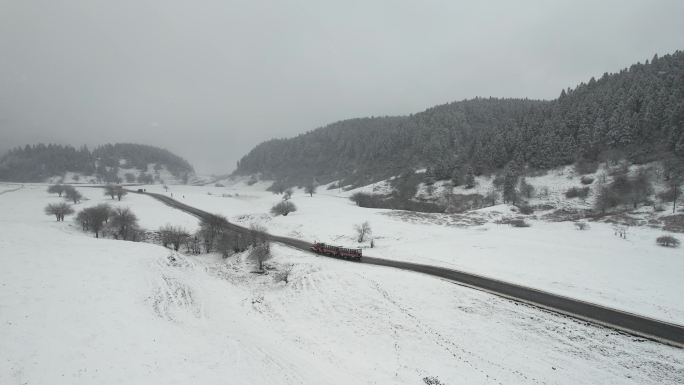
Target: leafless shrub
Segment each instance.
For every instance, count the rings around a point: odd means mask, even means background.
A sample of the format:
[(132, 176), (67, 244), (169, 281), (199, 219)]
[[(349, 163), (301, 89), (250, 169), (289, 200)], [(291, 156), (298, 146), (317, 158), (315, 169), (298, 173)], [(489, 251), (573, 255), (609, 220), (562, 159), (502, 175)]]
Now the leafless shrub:
[(312, 197), (315, 192), (316, 194), (317, 186), (313, 181), (311, 182), (305, 186), (305, 193), (310, 194), (310, 197)]
[(509, 221), (509, 225), (510, 225), (517, 228), (521, 228), (530, 227), (530, 224), (528, 223), (523, 219), (513, 219)]
[(65, 199), (74, 203), (75, 204), (79, 203), (82, 199), (83, 197), (81, 193), (71, 186), (65, 186), (64, 195)]
[(73, 208), (67, 203), (62, 202), (58, 203), (49, 204), (44, 208), (46, 215), (54, 215), (57, 221), (64, 221), (64, 216), (73, 214), (74, 212)]
[(111, 227), (113, 236), (117, 239), (128, 240), (133, 240), (133, 239), (138, 228), (137, 216), (127, 207), (116, 207), (111, 209), (109, 217), (109, 226)]
[(66, 186), (60, 184), (56, 184), (48, 187), (47, 192), (53, 194), (58, 194), (59, 197), (61, 197), (65, 190)]
[(216, 241), (221, 233), (225, 229), (228, 224), (227, 219), (223, 216), (214, 214), (206, 218), (203, 218), (200, 223), (200, 228), (197, 235), (201, 238), (203, 244), (206, 252), (208, 253), (212, 251)]
[(427, 385), (445, 385), (444, 383), (440, 381), (438, 377), (435, 377), (431, 376), (429, 377), (425, 377), (423, 378), (423, 382)]
[(584, 199), (588, 196), (589, 192), (589, 187), (572, 187), (566, 191), (565, 196), (570, 199), (578, 197), (582, 199)]
[[(288, 214), (297, 210), (296, 206), (291, 202), (288, 200), (283, 200), (272, 207), (270, 211), (272, 215), (279, 216), (277, 215), (287, 216)], [(288, 193), (284, 193), (284, 195), (286, 194)]]
[(110, 205), (105, 204), (101, 204), (96, 206), (85, 208), (78, 214), (76, 218), (81, 224), (84, 231), (91, 231), (95, 234), (95, 238), (99, 238), (100, 234), (104, 228), (109, 218), (111, 211)]
[(251, 224), (249, 231), (249, 241), (251, 246), (256, 246), (268, 242), (268, 237), (267, 230), (264, 226), (257, 224)]
[(590, 227), (588, 223), (584, 222), (575, 222), (574, 225), (576, 229), (581, 231), (586, 230), (588, 230)]
[(620, 224), (615, 224), (614, 226), (613, 224), (614, 235), (624, 239), (627, 239), (628, 231), (628, 226), (618, 225)]
[(252, 246), (248, 254), (248, 258), (256, 263), (259, 271), (263, 271), (263, 266), (264, 262), (272, 258), (270, 247), (270, 242), (265, 242), (254, 246)]
[(168, 224), (159, 228), (159, 232), (161, 239), (162, 245), (167, 248), (170, 244), (176, 252), (178, 251), (183, 243), (185, 243), (190, 236), (189, 232), (183, 228), (179, 226), (173, 226)]
[(362, 223), (354, 226), (355, 231), (357, 235), (357, 241), (360, 243), (364, 242), (364, 241), (368, 235), (369, 237), (372, 233), (372, 230), (368, 221), (366, 221)]
[(283, 282), (288, 285), (293, 268), (293, 264), (289, 264), (287, 265), (286, 265), (277, 272), (274, 276), (274, 281), (277, 282)]
[(656, 239), (656, 243), (661, 246), (666, 247), (679, 247), (680, 243), (680, 241), (676, 238), (672, 236), (666, 235), (665, 236), (661, 236)]

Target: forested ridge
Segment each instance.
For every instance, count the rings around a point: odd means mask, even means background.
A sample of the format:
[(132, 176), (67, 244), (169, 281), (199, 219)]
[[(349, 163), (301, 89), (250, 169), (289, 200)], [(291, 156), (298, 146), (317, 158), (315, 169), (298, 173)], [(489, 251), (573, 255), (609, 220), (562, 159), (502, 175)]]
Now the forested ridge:
[(154, 163), (159, 166), (165, 166), (172, 175), (181, 178), (188, 174), (193, 172), (193, 167), (184, 159), (167, 150), (152, 146), (128, 143), (118, 143), (98, 146), (92, 152), (85, 146), (78, 149), (67, 145), (48, 144), (28, 145), (10, 150), (0, 158), (0, 180), (23, 182), (38, 182), (50, 177), (62, 175), (68, 172), (76, 172), (108, 182), (116, 182), (118, 170), (135, 168), (141, 171), (147, 171), (148, 164)]
[(240, 175), (260, 173), (264, 177), (296, 184), (306, 183), (314, 178), (321, 183), (342, 179), (344, 184), (360, 184), (399, 174), (408, 169), (428, 168), (439, 178), (449, 178), (469, 171), (479, 174), (502, 168), (510, 162), (534, 168), (545, 169), (581, 160), (594, 161), (608, 154), (618, 152), (634, 162), (644, 162), (668, 155), (684, 157), (684, 52), (678, 51), (672, 54), (654, 58), (622, 70), (561, 91), (557, 99), (546, 101), (521, 99), (477, 98), (440, 105), (410, 116), (365, 118), (340, 121), (289, 139), (274, 139), (259, 144), (238, 162), (236, 174)]

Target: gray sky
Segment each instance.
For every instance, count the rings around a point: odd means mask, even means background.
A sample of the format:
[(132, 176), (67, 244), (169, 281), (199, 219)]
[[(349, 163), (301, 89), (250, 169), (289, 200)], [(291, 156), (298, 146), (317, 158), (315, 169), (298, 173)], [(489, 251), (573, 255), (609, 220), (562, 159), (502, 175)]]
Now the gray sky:
[(684, 48), (684, 1), (628, 1), (438, 1), (414, 0), (355, 1), (159, 0), (0, 0), (0, 151), (25, 143), (52, 142), (77, 145), (113, 142), (136, 142), (163, 146), (187, 158), (201, 172), (231, 172), (237, 160), (259, 142), (274, 137), (289, 137), (344, 118), (406, 114), (450, 101), (478, 96), (556, 98), (561, 89), (652, 57)]

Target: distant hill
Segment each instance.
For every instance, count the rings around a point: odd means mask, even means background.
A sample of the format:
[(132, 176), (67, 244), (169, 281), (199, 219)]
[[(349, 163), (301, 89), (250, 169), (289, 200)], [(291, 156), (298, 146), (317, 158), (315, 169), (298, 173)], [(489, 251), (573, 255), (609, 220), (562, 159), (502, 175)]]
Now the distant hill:
[(340, 121), (289, 139), (275, 139), (259, 144), (238, 162), (236, 175), (260, 174), (264, 177), (292, 184), (304, 184), (314, 178), (321, 183), (341, 179), (343, 184), (360, 185), (400, 174), (409, 169), (427, 168), (439, 179), (461, 179), (466, 172), (480, 174), (501, 168), (510, 162), (539, 169), (546, 169), (585, 160), (592, 161), (618, 153), (635, 162), (644, 162), (669, 154), (684, 158), (684, 52), (678, 51), (673, 54), (653, 59), (581, 84), (573, 89), (563, 90), (557, 99), (548, 101), (517, 99), (478, 98), (441, 105), (410, 116), (365, 118)]
[(78, 149), (71, 146), (66, 146), (51, 144), (28, 145), (10, 150), (0, 158), (0, 180), (22, 182), (41, 182), (54, 177), (64, 177), (67, 173), (71, 173), (101, 182), (108, 182), (112, 183), (125, 181), (121, 174), (125, 170), (132, 170), (127, 174), (133, 175), (135, 182), (139, 179), (149, 182), (163, 169), (179, 180), (187, 180), (194, 172), (193, 167), (184, 159), (167, 150), (152, 146), (128, 143), (118, 143), (99, 146), (91, 151), (85, 146)]

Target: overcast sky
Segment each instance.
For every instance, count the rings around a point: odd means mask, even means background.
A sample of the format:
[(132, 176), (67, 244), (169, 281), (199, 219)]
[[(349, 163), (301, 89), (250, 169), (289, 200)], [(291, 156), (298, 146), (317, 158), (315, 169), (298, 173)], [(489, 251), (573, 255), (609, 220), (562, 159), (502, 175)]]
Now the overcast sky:
[(201, 172), (230, 172), (239, 158), (260, 142), (273, 137), (289, 137), (338, 120), (355, 117), (406, 114), (420, 111), (436, 104), (478, 96), (556, 98), (561, 89), (653, 57), (684, 48), (684, 0), (604, 1), (437, 1), (415, 0), (354, 1), (160, 0), (0, 0), (0, 151), (27, 143), (50, 142), (94, 145), (109, 142), (136, 142), (163, 146), (187, 158)]

